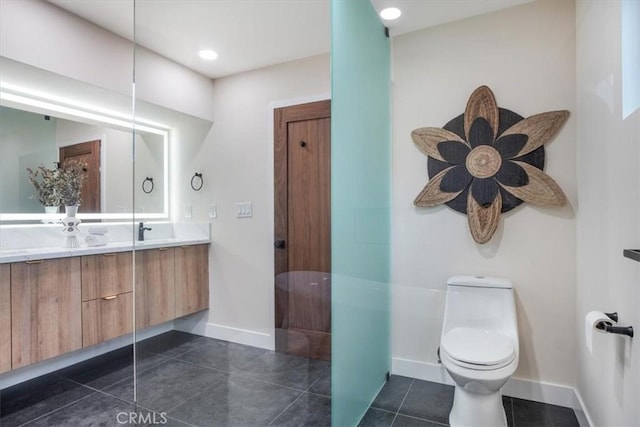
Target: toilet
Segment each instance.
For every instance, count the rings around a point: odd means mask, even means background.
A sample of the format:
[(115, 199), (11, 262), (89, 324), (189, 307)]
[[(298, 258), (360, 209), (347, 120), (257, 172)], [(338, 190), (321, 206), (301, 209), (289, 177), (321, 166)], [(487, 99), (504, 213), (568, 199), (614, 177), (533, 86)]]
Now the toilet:
[(508, 280), (500, 278), (477, 276), (456, 276), (448, 279), (444, 318), (439, 353), (442, 364), (455, 382), (454, 403), (448, 420), (452, 427), (495, 427), (508, 425), (502, 401), (501, 388), (516, 370), (519, 358), (519, 345), (513, 287), (512, 283)]

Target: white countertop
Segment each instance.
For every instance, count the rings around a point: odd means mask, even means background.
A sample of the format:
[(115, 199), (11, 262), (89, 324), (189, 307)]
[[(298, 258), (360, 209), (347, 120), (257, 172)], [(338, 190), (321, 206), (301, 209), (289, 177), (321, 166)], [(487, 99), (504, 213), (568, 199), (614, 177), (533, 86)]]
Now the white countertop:
[[(207, 223), (177, 224), (152, 224), (159, 232), (162, 227), (166, 228), (163, 234), (170, 237), (150, 238), (144, 241), (123, 240), (110, 242), (102, 246), (89, 247), (79, 238), (82, 245), (76, 248), (67, 248), (60, 245), (54, 246), (50, 243), (63, 241), (56, 232), (56, 240), (42, 238), (43, 246), (34, 247), (6, 246), (0, 247), (0, 264), (35, 260), (60, 258), (99, 254), (152, 249), (164, 247), (175, 247), (188, 245), (207, 244), (211, 243), (209, 226)], [(108, 224), (104, 225), (110, 228), (112, 233), (117, 230)], [(6, 228), (3, 233), (4, 241), (8, 236)], [(33, 234), (33, 229), (28, 230)], [(129, 231), (126, 235), (131, 236)], [(41, 239), (30, 239), (32, 241)], [(126, 230), (130, 230), (129, 225)], [(24, 232), (20, 234), (24, 236)]]
[(134, 250), (146, 250), (150, 249), (181, 246), (203, 244), (210, 244), (210, 239), (177, 239), (171, 238), (131, 243), (117, 242), (108, 244), (103, 246), (70, 248), (57, 247), (26, 249), (0, 250), (0, 264), (5, 263), (21, 262), (33, 260), (49, 259), (89, 255), (130, 251)]

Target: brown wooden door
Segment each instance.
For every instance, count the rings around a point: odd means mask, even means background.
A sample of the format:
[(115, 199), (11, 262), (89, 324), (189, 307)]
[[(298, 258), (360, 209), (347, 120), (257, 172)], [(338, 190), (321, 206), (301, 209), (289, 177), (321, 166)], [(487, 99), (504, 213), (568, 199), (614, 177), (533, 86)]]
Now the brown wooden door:
[(63, 147), (59, 148), (59, 160), (61, 164), (70, 159), (87, 162), (87, 170), (81, 192), (81, 203), (78, 211), (84, 213), (100, 213), (101, 209), (100, 180), (100, 140), (96, 140)]
[(275, 243), (276, 350), (302, 356), (330, 360), (331, 329), (331, 222), (330, 185), (331, 139), (330, 101), (323, 101), (275, 109)]

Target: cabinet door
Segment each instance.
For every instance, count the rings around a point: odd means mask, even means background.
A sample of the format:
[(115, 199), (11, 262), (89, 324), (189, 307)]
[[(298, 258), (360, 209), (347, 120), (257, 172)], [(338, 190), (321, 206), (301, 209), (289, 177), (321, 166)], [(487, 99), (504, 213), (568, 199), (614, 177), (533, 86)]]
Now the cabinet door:
[(82, 344), (81, 321), (81, 269), (79, 257), (24, 262), (11, 264), (11, 302), (12, 368), (15, 369), (81, 348)]
[(208, 261), (208, 245), (194, 245), (175, 248), (175, 283), (176, 317), (182, 316), (209, 308), (209, 284)]
[(174, 248), (145, 249), (136, 253), (136, 325), (138, 329), (162, 323), (175, 318), (174, 253)]
[(0, 373), (8, 371), (11, 369), (11, 324), (10, 293), (10, 264), (0, 264)]
[(82, 322), (83, 346), (85, 347), (127, 334), (132, 332), (133, 324), (133, 293), (130, 292), (82, 302)]
[(87, 301), (129, 292), (133, 292), (133, 283), (132, 252), (122, 252), (118, 253), (109, 253), (87, 256), (82, 256), (82, 300)]

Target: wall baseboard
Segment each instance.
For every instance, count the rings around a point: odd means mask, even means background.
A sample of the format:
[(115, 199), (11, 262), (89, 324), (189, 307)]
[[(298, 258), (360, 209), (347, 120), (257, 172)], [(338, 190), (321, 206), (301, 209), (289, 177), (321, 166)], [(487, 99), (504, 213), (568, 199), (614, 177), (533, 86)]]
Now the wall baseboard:
[[(0, 390), (4, 389), (75, 364), (101, 355), (120, 348), (133, 344), (133, 334), (129, 334), (86, 348), (80, 349), (38, 363), (14, 370), (8, 372), (0, 375)], [(140, 341), (170, 331), (174, 329), (173, 322), (171, 321), (136, 332), (136, 340)]]
[(581, 427), (588, 427), (595, 426), (579, 391), (575, 388), (575, 394), (581, 408), (574, 408), (575, 413), (579, 423)]
[(208, 337), (232, 342), (270, 350), (275, 350), (275, 340), (273, 334), (264, 333), (248, 330), (207, 322), (200, 319), (196, 316), (175, 319), (175, 329)]
[[(504, 395), (529, 400), (572, 408), (575, 412), (581, 427), (590, 427), (590, 420), (577, 390), (572, 387), (556, 384), (540, 382), (516, 378), (510, 378), (503, 388)], [(455, 384), (442, 365), (422, 362), (399, 358), (392, 358), (392, 374), (445, 384), (451, 385)]]

